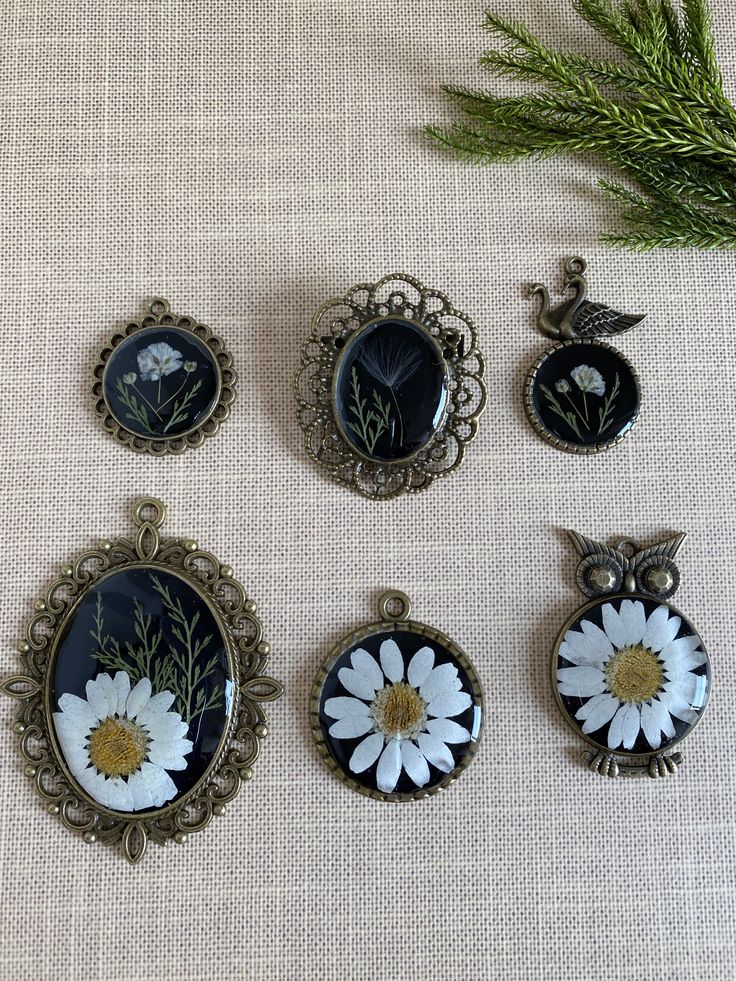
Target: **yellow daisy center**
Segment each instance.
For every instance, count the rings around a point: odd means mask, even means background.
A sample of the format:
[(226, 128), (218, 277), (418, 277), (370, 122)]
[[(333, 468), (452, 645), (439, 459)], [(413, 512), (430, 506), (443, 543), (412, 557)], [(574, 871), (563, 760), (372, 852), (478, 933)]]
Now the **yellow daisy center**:
[(108, 718), (89, 736), (89, 754), (92, 762), (99, 771), (107, 776), (128, 776), (137, 770), (145, 757), (147, 738), (147, 732), (131, 720)]
[(663, 678), (663, 668), (652, 651), (639, 644), (627, 646), (617, 651), (609, 661), (605, 670), (607, 682), (613, 695), (622, 701), (632, 703), (644, 702), (651, 698), (661, 689)]
[(424, 700), (414, 688), (402, 681), (383, 688), (378, 692), (371, 707), (373, 717), (380, 730), (386, 735), (392, 738), (399, 737), (410, 738), (421, 730), (426, 720), (426, 704)]

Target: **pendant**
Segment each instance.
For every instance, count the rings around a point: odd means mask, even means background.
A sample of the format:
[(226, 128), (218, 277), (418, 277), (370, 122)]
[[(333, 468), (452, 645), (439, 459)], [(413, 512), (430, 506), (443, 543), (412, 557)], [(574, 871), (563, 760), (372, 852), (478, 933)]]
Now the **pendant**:
[(645, 549), (632, 540), (621, 540), (611, 548), (571, 531), (571, 539), (581, 559), (577, 571), (577, 584), (590, 600), (569, 618), (556, 637), (551, 663), (552, 684), (562, 713), (574, 730), (594, 748), (582, 756), (591, 770), (607, 776), (648, 774), (652, 778), (674, 773), (683, 756), (674, 747), (691, 732), (705, 711), (711, 688), (710, 662), (701, 637), (686, 617), (667, 602), (679, 587), (680, 575), (674, 559), (686, 535), (680, 534)]
[(374, 499), (388, 499), (407, 491), (420, 491), (460, 466), (467, 446), (477, 434), (479, 418), (485, 406), (484, 361), (477, 347), (477, 331), (470, 318), (456, 310), (445, 295), (401, 274), (353, 287), (345, 297), (328, 301), (314, 315), (311, 336), (303, 347), (295, 384), (299, 418), (309, 456), (327, 469), (334, 479)]
[(166, 300), (155, 298), (149, 306), (147, 314), (139, 321), (128, 322), (122, 333), (115, 333), (99, 353), (92, 390), (96, 411), (106, 429), (116, 441), (136, 451), (157, 456), (183, 453), (187, 448), (200, 446), (206, 438), (213, 436), (227, 417), (235, 397), (236, 374), (232, 366), (232, 358), (220, 337), (190, 318), (173, 315)]
[(455, 643), (435, 628), (410, 620), (411, 603), (405, 592), (385, 592), (378, 601), (379, 620), (353, 631), (335, 646), (316, 675), (311, 698), (311, 725), (318, 749), (327, 766), (351, 789), (378, 800), (403, 802), (425, 798), (448, 786), (466, 770), (476, 753), (483, 723), (484, 707), (481, 685), (470, 660)]
[(148, 841), (183, 843), (189, 834), (203, 829), (236, 795), (242, 782), (250, 779), (260, 743), (268, 731), (262, 703), (280, 697), (282, 686), (264, 673), (270, 655), (254, 605), (229, 568), (192, 540), (160, 539), (166, 509), (159, 500), (143, 497), (133, 507), (135, 538), (106, 541), (76, 557), (48, 587), (28, 623), (19, 654), (23, 672), (3, 682), (2, 692), (20, 701), (15, 727), (28, 773), (50, 812), (88, 841), (121, 842), (124, 855), (132, 864), (142, 860)]
[(563, 296), (572, 291), (573, 296), (551, 309), (549, 293), (544, 285), (538, 283), (531, 286), (530, 297), (541, 296), (541, 308), (537, 316), (537, 326), (541, 333), (558, 341), (539, 357), (526, 376), (524, 388), (525, 411), (534, 429), (542, 438), (559, 449), (578, 454), (591, 454), (606, 450), (620, 442), (633, 428), (639, 416), (641, 395), (638, 374), (629, 360), (619, 351), (600, 338), (629, 331), (645, 319), (645, 315), (625, 315), (605, 305), (587, 300), (586, 262), (579, 256), (566, 260)]

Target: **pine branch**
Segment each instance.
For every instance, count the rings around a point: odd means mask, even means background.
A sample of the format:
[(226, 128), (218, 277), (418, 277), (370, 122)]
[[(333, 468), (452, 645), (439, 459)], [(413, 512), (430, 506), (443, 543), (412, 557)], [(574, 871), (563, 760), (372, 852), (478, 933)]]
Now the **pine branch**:
[(494, 77), (506, 75), (543, 85), (548, 90), (507, 98), (457, 85), (444, 88), (466, 117), (447, 128), (427, 127), (429, 137), (472, 163), (512, 162), (527, 156), (543, 158), (561, 154), (596, 153), (629, 176), (643, 191), (627, 200), (623, 185), (604, 185), (608, 192), (628, 206), (622, 216), (631, 228), (630, 235), (608, 235), (606, 241), (635, 247), (697, 245), (704, 248), (729, 248), (736, 244), (736, 108), (726, 99), (715, 53), (707, 0), (572, 0), (576, 13), (617, 49), (617, 58), (598, 59), (581, 52), (556, 52), (521, 23), (487, 12), (484, 28), (504, 43), (503, 49), (486, 52), (480, 62)]

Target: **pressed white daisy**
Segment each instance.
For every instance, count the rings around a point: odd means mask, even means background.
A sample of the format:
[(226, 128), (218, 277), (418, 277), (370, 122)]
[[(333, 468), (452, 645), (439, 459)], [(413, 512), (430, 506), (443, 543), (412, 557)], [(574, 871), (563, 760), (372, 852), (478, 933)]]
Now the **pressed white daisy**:
[(182, 354), (163, 341), (149, 345), (138, 354), (137, 358), (142, 380), (147, 381), (158, 381), (163, 377), (179, 370), (182, 366)]
[(591, 366), (583, 364), (571, 370), (570, 374), (578, 387), (583, 392), (590, 392), (601, 397), (605, 392), (605, 383), (603, 378), (599, 371)]
[(618, 611), (611, 602), (602, 605), (602, 629), (587, 619), (580, 620), (580, 630), (568, 630), (560, 646), (559, 655), (574, 666), (557, 670), (558, 687), (561, 695), (586, 699), (574, 716), (582, 723), (582, 733), (594, 733), (608, 725), (606, 744), (611, 749), (632, 749), (641, 731), (652, 750), (660, 749), (663, 735), (667, 744), (676, 734), (673, 717), (692, 726), (707, 698), (708, 679), (692, 672), (706, 663), (699, 636), (689, 634), (677, 637), (683, 621), (665, 605), (659, 606), (647, 617), (642, 601), (623, 600)]
[(151, 682), (144, 677), (132, 689), (127, 672), (119, 671), (113, 676), (103, 673), (86, 683), (86, 700), (68, 692), (59, 697), (59, 712), (54, 713), (54, 724), (66, 762), (73, 776), (93, 799), (112, 810), (127, 812), (160, 807), (176, 795), (177, 789), (168, 772), (187, 769), (186, 755), (193, 749), (193, 742), (185, 737), (189, 728), (176, 711), (169, 711), (175, 696), (167, 690), (151, 695)]
[(412, 656), (405, 673), (404, 659), (396, 642), (390, 639), (382, 642), (378, 660), (363, 648), (356, 649), (351, 655), (351, 667), (342, 667), (338, 673), (339, 680), (352, 697), (334, 697), (326, 700), (324, 710), (327, 715), (338, 720), (329, 727), (329, 735), (339, 739), (354, 739), (364, 736), (353, 752), (348, 764), (351, 773), (361, 773), (378, 761), (376, 780), (378, 789), (386, 793), (394, 792), (402, 767), (417, 787), (424, 787), (430, 780), (429, 763), (447, 774), (455, 767), (455, 761), (447, 744), (467, 743), (472, 736), (467, 729), (450, 719), (471, 707), (472, 697), (463, 689), (456, 665), (448, 663), (434, 667), (435, 653), (429, 646), (423, 647)]

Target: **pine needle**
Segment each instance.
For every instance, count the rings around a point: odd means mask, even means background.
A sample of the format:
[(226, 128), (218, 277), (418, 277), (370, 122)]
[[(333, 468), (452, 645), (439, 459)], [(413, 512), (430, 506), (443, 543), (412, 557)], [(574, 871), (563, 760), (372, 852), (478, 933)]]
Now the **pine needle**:
[(501, 49), (484, 52), (479, 63), (495, 77), (510, 76), (547, 88), (524, 95), (504, 98), (487, 91), (449, 85), (444, 89), (466, 117), (447, 128), (427, 127), (428, 136), (463, 159), (476, 164), (511, 162), (527, 157), (545, 158), (563, 154), (596, 153), (623, 173), (639, 191), (606, 180), (598, 183), (602, 190), (625, 206), (622, 215), (627, 232), (603, 236), (608, 243), (642, 251), (659, 247), (736, 248), (736, 109), (726, 97), (716, 57), (707, 0), (572, 0), (576, 13), (618, 50), (615, 58), (599, 59), (582, 52), (552, 50), (523, 24), (487, 11), (484, 28), (504, 43)]

